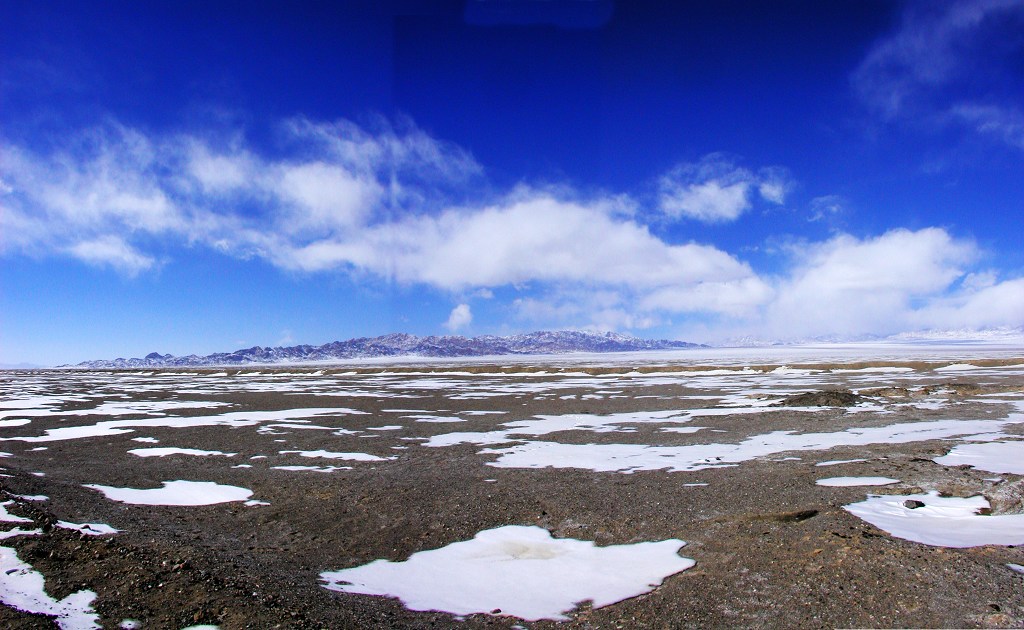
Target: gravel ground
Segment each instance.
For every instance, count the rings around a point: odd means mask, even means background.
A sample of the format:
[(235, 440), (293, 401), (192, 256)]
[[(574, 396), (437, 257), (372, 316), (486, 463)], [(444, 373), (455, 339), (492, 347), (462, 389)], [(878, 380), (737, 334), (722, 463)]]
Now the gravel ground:
[[(495, 468), (499, 455), (482, 452), (535, 440), (565, 444), (732, 444), (774, 431), (823, 433), (935, 420), (1000, 420), (1020, 412), (1013, 403), (1024, 400), (1024, 358), (976, 361), (978, 369), (941, 370), (946, 363), (893, 363), (907, 372), (864, 371), (873, 365), (816, 365), (782, 371), (771, 365), (717, 375), (678, 366), (551, 368), (527, 366), (313, 368), (132, 372), (0, 372), (2, 452), (0, 487), (10, 513), (30, 518), (44, 533), (1, 541), (44, 576), (47, 592), (56, 599), (90, 588), (104, 628), (132, 618), (153, 629), (215, 623), (223, 628), (441, 628), (924, 627), (1018, 627), (1024, 624), (1024, 577), (1006, 563), (1024, 564), (1024, 549), (1007, 546), (944, 549), (895, 538), (841, 509), (872, 494), (903, 494), (936, 489), (949, 496), (1000, 495), (999, 512), (1021, 512), (1016, 476), (933, 463), (961, 440), (932, 440), (774, 453), (730, 466), (691, 471), (596, 472), (578, 468)], [(509, 616), (409, 611), (396, 599), (333, 592), (321, 587), (320, 572), (356, 567), (380, 558), (400, 562), (415, 553), (470, 539), (481, 530), (512, 524), (541, 526), (557, 537), (595, 541), (599, 546), (680, 538), (688, 543), (680, 552), (697, 566), (670, 577), (650, 593), (595, 610), (584, 602), (565, 622), (526, 622)], [(622, 421), (607, 431), (572, 429), (538, 435), (506, 434), (503, 444), (422, 445), (431, 436), (508, 430), (504, 423), (571, 414), (610, 414), (708, 408), (721, 410), (683, 423)], [(264, 506), (236, 502), (188, 507), (131, 505), (112, 501), (83, 483), (148, 489), (178, 478), (247, 487)], [(42, 442), (11, 439), (44, 437), (46, 430), (116, 421), (217, 416), (304, 408), (337, 410), (313, 417), (226, 426), (119, 426), (123, 433)], [(12, 628), (53, 628), (53, 619), (0, 605), (0, 626)], [(814, 481), (830, 476), (885, 476), (901, 483), (883, 487), (821, 487)], [(159, 446), (215, 450), (237, 455), (137, 457), (127, 450)], [(377, 455), (381, 461), (325, 461), (282, 452), (322, 450)], [(110, 536), (86, 536), (54, 525), (58, 521), (109, 524), (122, 531)], [(276, 469), (281, 465), (351, 466), (328, 473)], [(221, 403), (223, 407), (159, 407), (166, 402)], [(459, 417), (459, 423), (423, 422), (409, 416)], [(815, 462), (847, 459), (868, 460), (817, 468)], [(1024, 435), (1023, 417), (1001, 430)], [(666, 427), (705, 427), (692, 433), (664, 432)], [(14, 496), (46, 495), (47, 501)]]

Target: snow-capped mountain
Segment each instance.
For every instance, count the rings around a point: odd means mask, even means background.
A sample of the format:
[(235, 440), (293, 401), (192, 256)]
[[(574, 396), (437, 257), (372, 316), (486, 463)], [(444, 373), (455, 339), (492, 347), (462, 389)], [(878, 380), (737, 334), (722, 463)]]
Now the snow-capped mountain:
[(284, 347), (254, 347), (227, 353), (217, 353), (205, 356), (176, 356), (169, 354), (151, 353), (142, 358), (85, 361), (73, 367), (102, 368), (128, 368), (183, 367), (324, 361), (360, 358), (404, 356), (443, 357), (463, 357), (497, 355), (557, 354), (579, 352), (616, 352), (694, 348), (702, 345), (687, 342), (664, 340), (648, 340), (611, 332), (599, 333), (576, 331), (544, 331), (510, 336), (432, 336), (422, 337), (399, 333), (370, 338), (360, 338), (333, 342), (319, 346), (303, 345)]

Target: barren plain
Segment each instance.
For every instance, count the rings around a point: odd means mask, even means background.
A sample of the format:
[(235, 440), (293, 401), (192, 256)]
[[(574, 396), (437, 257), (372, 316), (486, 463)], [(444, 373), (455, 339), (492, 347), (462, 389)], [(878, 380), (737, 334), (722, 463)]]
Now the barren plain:
[(41, 370), (0, 372), (0, 625), (12, 628), (92, 627), (355, 628), (1018, 627), (1024, 621), (1024, 350), (945, 347), (833, 351), (559, 357), (150, 371)]

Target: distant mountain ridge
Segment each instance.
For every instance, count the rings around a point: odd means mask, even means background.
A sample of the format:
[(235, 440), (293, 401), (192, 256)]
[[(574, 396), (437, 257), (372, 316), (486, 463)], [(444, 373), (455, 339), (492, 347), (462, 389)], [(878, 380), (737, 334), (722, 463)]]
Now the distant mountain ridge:
[(363, 358), (408, 356), (437, 357), (466, 357), (496, 355), (560, 354), (578, 352), (594, 353), (678, 349), (705, 347), (701, 344), (667, 340), (649, 340), (612, 332), (598, 333), (578, 331), (541, 331), (511, 336), (435, 336), (419, 337), (411, 334), (397, 333), (371, 338), (358, 338), (319, 345), (301, 345), (285, 347), (254, 347), (227, 353), (216, 353), (204, 356), (193, 355), (179, 356), (154, 352), (142, 358), (85, 361), (72, 367), (101, 368), (137, 368), (184, 367), (287, 363), (323, 361)]

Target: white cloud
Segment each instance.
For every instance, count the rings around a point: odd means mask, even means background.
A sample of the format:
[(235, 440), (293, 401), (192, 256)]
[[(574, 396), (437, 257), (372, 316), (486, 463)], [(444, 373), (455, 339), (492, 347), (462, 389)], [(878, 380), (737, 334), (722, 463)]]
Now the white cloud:
[(710, 154), (697, 163), (684, 163), (677, 166), (659, 179), (659, 206), (662, 212), (673, 218), (685, 217), (708, 223), (719, 223), (733, 221), (752, 207), (752, 190), (756, 190), (761, 198), (776, 205), (783, 204), (792, 184), (787, 171), (779, 167), (763, 168), (759, 175), (739, 166), (730, 158), (721, 154)]
[(644, 311), (664, 311), (672, 313), (702, 312), (726, 315), (734, 317), (751, 316), (757, 312), (757, 308), (769, 302), (773, 296), (773, 289), (767, 282), (757, 276), (750, 276), (729, 281), (713, 282), (702, 282), (687, 286), (673, 286), (660, 288), (643, 297), (638, 304)]
[(759, 174), (758, 192), (762, 198), (766, 201), (776, 205), (783, 205), (788, 195), (794, 187), (794, 183), (788, 170), (781, 167), (768, 167), (760, 169)]
[(796, 252), (796, 264), (787, 277), (778, 282), (775, 299), (765, 309), (766, 324), (772, 335), (786, 338), (812, 335), (881, 333), (907, 330), (929, 304), (940, 298), (953, 283), (964, 274), (964, 269), (979, 253), (971, 242), (955, 239), (942, 229), (930, 228), (917, 231), (894, 230), (877, 237), (861, 240), (848, 235), (841, 235), (823, 243), (807, 245)]
[[(523, 185), (501, 197), (454, 202), (448, 188), (470, 189), (481, 168), (464, 152), (415, 130), (370, 133), (349, 123), (317, 124), (301, 119), (284, 124), (284, 141), (302, 148), (271, 159), (236, 137), (227, 142), (193, 135), (155, 138), (118, 126), (91, 132), (48, 154), (5, 145), (1, 180), (10, 191), (0, 195), (2, 247), (7, 254), (62, 255), (133, 276), (160, 264), (147, 247), (152, 242), (210, 248), (236, 257), (260, 257), (281, 268), (299, 272), (346, 272), (363, 281), (425, 286), (468, 299), (511, 295), (511, 310), (520, 318), (545, 326), (635, 329), (670, 325), (673, 317), (691, 318), (778, 338), (887, 332), (933, 327), (1022, 325), (1022, 280), (972, 267), (981, 253), (976, 246), (941, 229), (897, 230), (864, 239), (842, 234), (827, 241), (790, 247), (791, 265), (772, 276), (759, 274), (740, 258), (712, 245), (663, 239), (642, 222), (635, 198), (607, 193), (584, 198), (569, 188), (536, 189)], [(681, 166), (661, 181), (676, 203), (693, 203), (687, 213), (720, 220), (751, 205), (757, 195), (767, 203), (783, 203), (792, 183), (786, 170), (773, 168), (753, 172), (714, 154), (696, 164)], [(474, 321), (468, 302), (454, 307), (446, 324), (453, 331)], [(823, 218), (836, 213), (843, 200), (822, 196), (810, 205)]]
[[(229, 151), (215, 154), (209, 144), (193, 137), (184, 140), (181, 150), (184, 154), (185, 166), (188, 176), (201, 187), (202, 191), (208, 194), (218, 194), (242, 189), (256, 179), (258, 168), (256, 158), (243, 150), (233, 147)], [(232, 144), (237, 144), (241, 140), (237, 140)]]
[(316, 232), (329, 231), (335, 228), (346, 228), (363, 223), (377, 204), (383, 192), (383, 188), (375, 179), (361, 178), (342, 167), (321, 162), (282, 166), (276, 169), (271, 187), (286, 207), (291, 207), (290, 221), (284, 222), (289, 232), (310, 229)]
[(561, 287), (536, 297), (519, 298), (512, 303), (518, 319), (529, 322), (531, 326), (582, 329), (601, 331), (628, 329), (634, 330), (650, 328), (661, 323), (661, 319), (657, 313), (645, 312), (637, 308), (635, 297), (620, 291), (604, 289), (589, 289), (578, 287)]
[(1016, 278), (993, 283), (986, 286), (965, 286), (963, 290), (948, 297), (937, 299), (919, 312), (911, 319), (915, 329), (970, 329), (1024, 326), (1024, 278)]
[[(350, 123), (316, 124), (301, 118), (282, 124), (285, 157), (273, 160), (259, 156), (236, 137), (226, 143), (193, 135), (151, 137), (115, 123), (71, 137), (66, 144), (46, 154), (11, 145), (3, 145), (5, 190), (0, 225), (4, 233), (3, 250), (27, 253), (64, 253), (92, 261), (99, 260), (101, 248), (115, 257), (109, 244), (117, 241), (130, 250), (133, 241), (168, 235), (208, 245), (230, 254), (262, 256), (282, 265), (301, 266), (286, 255), (310, 243), (310, 239), (352, 237), (383, 211), (420, 212), (439, 207), (444, 186), (470, 183), (481, 169), (464, 150), (434, 140), (413, 126), (401, 133), (384, 126), (376, 136)], [(122, 271), (145, 269), (145, 255), (132, 264), (114, 265)], [(415, 185), (395, 180), (399, 173)]]
[(89, 264), (97, 266), (109, 266), (129, 276), (133, 276), (154, 266), (155, 260), (151, 257), (142, 254), (119, 238), (112, 236), (106, 236), (93, 240), (79, 242), (69, 247), (68, 252), (75, 257)]
[(410, 284), (420, 283), (452, 291), (534, 283), (582, 283), (593, 287), (614, 286), (649, 289), (665, 286), (685, 286), (701, 282), (728, 282), (753, 276), (749, 266), (713, 246), (693, 244), (670, 245), (652, 235), (645, 226), (617, 217), (614, 206), (603, 200), (588, 202), (563, 201), (538, 192), (536, 197), (525, 198), (520, 194), (503, 204), (477, 209), (448, 210), (437, 216), (406, 217), (400, 220), (368, 227), (350, 239), (342, 235), (279, 252), (280, 264), (308, 271), (350, 267)]
[(735, 220), (746, 210), (751, 207), (748, 198), (749, 182), (741, 182), (725, 185), (717, 181), (685, 184), (676, 188), (664, 187), (661, 208), (671, 216), (684, 216), (705, 222), (723, 222)]
[(454, 307), (444, 325), (449, 330), (454, 332), (466, 327), (471, 323), (473, 318), (470, 305), (463, 303)]

